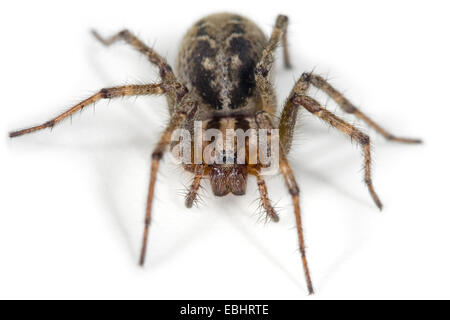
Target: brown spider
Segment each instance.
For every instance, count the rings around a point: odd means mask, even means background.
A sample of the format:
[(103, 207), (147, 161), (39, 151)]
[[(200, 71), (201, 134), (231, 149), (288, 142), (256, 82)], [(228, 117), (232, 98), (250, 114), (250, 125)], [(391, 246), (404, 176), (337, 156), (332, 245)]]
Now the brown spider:
[[(365, 122), (389, 140), (406, 143), (420, 143), (420, 140), (395, 137), (375, 123), (321, 77), (311, 73), (304, 73), (296, 83), (285, 104), (279, 120), (274, 117), (277, 108), (275, 95), (270, 75), (274, 60), (274, 53), (279, 43), (283, 45), (285, 67), (290, 67), (286, 36), (288, 17), (279, 14), (269, 40), (254, 22), (238, 15), (224, 13), (206, 16), (189, 29), (182, 42), (177, 61), (177, 77), (163, 58), (126, 29), (106, 40), (93, 30), (93, 35), (105, 45), (110, 45), (121, 39), (143, 54), (159, 69), (161, 82), (156, 84), (130, 85), (102, 89), (97, 93), (49, 121), (40, 125), (9, 133), (12, 138), (53, 126), (66, 118), (99, 100), (127, 96), (152, 95), (166, 95), (171, 118), (152, 154), (151, 169), (140, 263), (144, 265), (156, 178), (160, 160), (172, 142), (171, 138), (176, 129), (183, 129), (193, 133), (195, 124), (200, 122), (202, 130), (214, 129), (223, 132), (229, 129), (279, 129), (279, 149), (278, 164), (293, 202), (301, 256), (309, 294), (314, 292), (306, 257), (300, 210), (299, 189), (292, 170), (286, 157), (290, 149), (298, 111), (302, 107), (324, 121), (357, 141), (364, 151), (364, 180), (371, 196), (379, 209), (383, 207), (372, 185), (370, 140), (368, 136), (324, 108), (315, 100), (306, 94), (310, 84), (324, 91), (346, 112), (354, 115)], [(235, 161), (224, 163), (210, 162), (201, 157), (199, 163), (183, 163), (184, 168), (195, 175), (186, 197), (186, 207), (191, 207), (196, 199), (202, 178), (209, 175), (213, 193), (217, 196), (223, 196), (229, 193), (236, 195), (245, 195), (248, 173), (256, 177), (262, 205), (269, 218), (278, 222), (278, 217), (269, 200), (266, 185), (261, 172), (265, 167), (258, 158), (252, 164), (247, 156), (242, 164)], [(249, 145), (246, 141), (244, 148), (248, 155)], [(201, 152), (207, 146), (201, 144)]]

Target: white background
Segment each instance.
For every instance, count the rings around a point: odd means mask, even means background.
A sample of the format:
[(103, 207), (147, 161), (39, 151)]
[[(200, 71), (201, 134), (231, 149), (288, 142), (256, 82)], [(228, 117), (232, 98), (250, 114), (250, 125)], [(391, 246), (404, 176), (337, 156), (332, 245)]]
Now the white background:
[[(445, 1), (247, 1), (106, 1), (24, 1), (2, 2), (0, 10), (1, 53), (0, 148), (0, 298), (245, 298), (249, 299), (386, 298), (449, 298), (450, 243), (449, 176), (449, 104), (450, 44), (448, 40), (450, 5)], [(372, 134), (374, 147), (374, 184), (386, 208), (380, 213), (373, 204), (362, 181), (362, 156), (359, 148), (346, 137), (303, 112), (291, 160), (302, 191), (302, 206), (310, 266), (317, 294), (308, 298), (301, 267), (290, 199), (280, 177), (269, 178), (269, 191), (281, 214), (280, 224), (261, 224), (257, 208), (255, 180), (250, 179), (246, 197), (214, 198), (205, 180), (204, 203), (191, 210), (185, 209), (182, 194), (191, 177), (166, 160), (160, 168), (146, 268), (137, 267), (149, 173), (150, 153), (168, 117), (164, 98), (147, 97), (103, 102), (53, 129), (13, 140), (6, 138), (8, 131), (44, 121), (105, 86), (158, 81), (158, 73), (145, 59), (122, 43), (105, 49), (90, 36), (89, 29), (94, 27), (107, 36), (125, 27), (135, 32), (173, 64), (180, 39), (190, 25), (205, 14), (226, 10), (248, 15), (268, 34), (278, 13), (290, 15), (289, 40), (294, 70), (278, 70), (276, 84), (280, 105), (301, 73), (313, 70), (327, 77), (363, 110), (395, 134), (423, 138), (426, 144), (419, 146), (390, 143), (348, 115), (343, 116)], [(340, 111), (325, 97), (314, 90), (310, 93), (333, 111)]]

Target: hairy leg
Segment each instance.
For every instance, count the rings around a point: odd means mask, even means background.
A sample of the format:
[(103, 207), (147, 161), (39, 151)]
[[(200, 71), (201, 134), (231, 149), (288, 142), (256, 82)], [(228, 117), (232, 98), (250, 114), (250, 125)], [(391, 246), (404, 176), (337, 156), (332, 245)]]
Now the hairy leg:
[(180, 127), (185, 120), (193, 115), (197, 109), (197, 105), (196, 103), (185, 98), (180, 103), (171, 118), (169, 123), (161, 136), (157, 145), (152, 153), (151, 162), (150, 180), (149, 185), (146, 210), (145, 219), (145, 223), (142, 244), (139, 265), (144, 265), (146, 253), (152, 209), (157, 172), (158, 172), (159, 163), (171, 141), (171, 137), (174, 130)]
[(282, 40), (283, 52), (284, 64), (285, 68), (290, 69), (292, 68), (292, 66), (289, 53), (287, 37), (287, 24), (283, 33)]
[(261, 204), (264, 209), (266, 213), (268, 218), (272, 219), (272, 221), (277, 222), (279, 221), (279, 217), (275, 210), (274, 209), (269, 198), (266, 184), (264, 179), (260, 174), (258, 170), (253, 169), (248, 172), (256, 177), (256, 178), (258, 189), (260, 196)]
[(279, 221), (279, 217), (277, 213), (275, 211), (268, 196), (268, 193), (266, 184), (264, 179), (259, 175), (256, 176), (257, 182), (257, 184), (261, 199), (262, 205), (267, 214), (267, 215), (272, 221), (277, 222)]
[(102, 99), (108, 99), (127, 96), (135, 96), (159, 94), (163, 94), (166, 92), (161, 84), (150, 84), (146, 85), (130, 85), (101, 89), (100, 91), (52, 119), (42, 124), (24, 129), (8, 133), (10, 137), (15, 137), (19, 136), (47, 128), (51, 128), (58, 123), (89, 105), (90, 105)]
[(350, 114), (354, 114), (357, 118), (363, 121), (382, 135), (388, 140), (397, 142), (406, 143), (419, 143), (423, 142), (419, 139), (414, 139), (408, 138), (398, 137), (390, 133), (384, 129), (376, 123), (352, 104), (343, 94), (338, 91), (332, 86), (323, 78), (321, 76), (309, 73), (305, 73), (302, 77), (305, 81), (312, 84), (317, 88), (323, 91), (337, 103), (342, 109), (344, 111)]
[(94, 29), (92, 33), (96, 39), (100, 41), (104, 45), (108, 46), (120, 40), (124, 40), (127, 43), (146, 56), (150, 62), (157, 66), (162, 80), (162, 85), (166, 90), (173, 103), (179, 102), (188, 90), (183, 85), (178, 82), (169, 64), (156, 52), (151, 48), (146, 45), (128, 30), (123, 30), (109, 38), (102, 38)]
[(279, 15), (276, 20), (276, 23), (265, 49), (264, 49), (261, 57), (255, 69), (255, 76), (256, 84), (262, 98), (263, 106), (264, 110), (271, 112), (276, 109), (276, 103), (275, 96), (272, 85), (269, 78), (269, 74), (274, 61), (274, 53), (281, 40), (285, 48), (285, 65), (290, 67), (290, 64), (286, 46), (287, 42), (286, 37), (286, 32), (288, 21), (288, 17), (283, 15)]
[(382, 204), (373, 187), (371, 173), (371, 161), (370, 140), (369, 136), (363, 133), (359, 130), (338, 117), (324, 108), (316, 101), (310, 97), (304, 94), (305, 84), (301, 78), (294, 88), (283, 110), (279, 125), (280, 129), (280, 139), (281, 143), (290, 143), (291, 139), (292, 139), (293, 125), (295, 125), (295, 118), (293, 121), (289, 116), (290, 112), (295, 113), (295, 110), (302, 106), (316, 116), (328, 123), (335, 128), (349, 136), (358, 142), (362, 148), (364, 153), (364, 180), (368, 188), (370, 194), (375, 203), (380, 210), (382, 209)]
[(205, 165), (196, 165), (194, 171), (194, 178), (192, 183), (186, 196), (185, 203), (185, 204), (187, 208), (191, 208), (195, 202), (198, 196), (198, 191), (201, 185), (201, 181), (203, 177), (205, 169)]
[(306, 251), (302, 222), (300, 207), (299, 189), (294, 175), (288, 161), (285, 156), (282, 150), (280, 150), (280, 169), (291, 196), (294, 208), (294, 212), (296, 220), (296, 224), (298, 237), (301, 256), (304, 271), (308, 289), (310, 295), (314, 293), (314, 292), (306, 255)]
[[(297, 231), (300, 249), (301, 257), (309, 294), (313, 294), (314, 292), (306, 255), (306, 251), (301, 217), (300, 206), (299, 189), (295, 177), (288, 161), (286, 158), (286, 154), (280, 139), (279, 158), (279, 166), (289, 192), (291, 196), (294, 207), (294, 215), (295, 213)], [(273, 128), (272, 115), (266, 112), (259, 112), (256, 117), (256, 121), (258, 125), (258, 128), (263, 128), (268, 129), (269, 127)]]

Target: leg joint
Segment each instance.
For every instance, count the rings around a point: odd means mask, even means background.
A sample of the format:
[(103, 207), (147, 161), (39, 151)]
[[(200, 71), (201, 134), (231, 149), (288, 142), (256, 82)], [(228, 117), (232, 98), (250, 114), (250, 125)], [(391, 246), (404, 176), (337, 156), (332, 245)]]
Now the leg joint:
[(152, 160), (156, 160), (158, 161), (162, 159), (163, 155), (163, 151), (158, 149), (154, 151), (153, 150), (152, 156)]
[(264, 78), (268, 76), (269, 71), (266, 67), (262, 65), (258, 65), (255, 70), (255, 74), (264, 77)]
[(119, 34), (120, 37), (126, 37), (126, 36), (130, 35), (130, 33), (128, 29), (125, 29), (119, 32)]
[(162, 63), (159, 65), (160, 75), (163, 79), (164, 78), (169, 74), (173, 74), (172, 68), (166, 63)]
[(297, 185), (296, 184), (294, 185), (289, 187), (289, 193), (293, 196), (298, 196), (299, 194), (299, 189)]
[(370, 138), (369, 136), (365, 134), (361, 134), (359, 138), (360, 143), (364, 146), (366, 146), (370, 144)]
[(185, 96), (188, 91), (188, 90), (184, 85), (180, 84), (179, 85), (177, 88), (176, 92), (178, 100), (178, 101), (182, 101), (180, 100)]
[(101, 97), (105, 99), (109, 99), (114, 97), (118, 95), (117, 94), (116, 90), (115, 90), (111, 88), (103, 88), (105, 89), (101, 89), (99, 93), (100, 93)]
[(46, 128), (50, 127), (50, 128), (54, 126), (56, 122), (55, 120), (51, 120), (45, 123), (45, 127), (48, 127)]
[(301, 76), (301, 78), (300, 79), (305, 82), (309, 83), (311, 82), (312, 74), (308, 72), (304, 72)]
[(276, 27), (280, 29), (284, 29), (286, 26), (288, 22), (288, 17), (284, 15), (279, 15), (277, 18), (276, 23)]
[(346, 98), (342, 97), (342, 99), (341, 106), (344, 111), (348, 113), (352, 114), (356, 112), (357, 108), (350, 103)]
[(290, 101), (295, 105), (300, 105), (304, 106), (307, 110), (313, 113), (318, 113), (321, 109), (320, 105), (312, 98), (308, 96), (301, 94), (294, 93), (291, 98)]
[(394, 140), (397, 138), (393, 135), (388, 133), (389, 134), (385, 135), (386, 139), (390, 140)]
[(370, 137), (366, 134), (355, 128), (352, 128), (351, 132), (350, 130), (350, 135), (352, 138), (357, 140), (363, 147), (366, 146), (370, 145)]
[(305, 257), (306, 255), (306, 251), (304, 247), (300, 247), (300, 250), (299, 248), (302, 257)]

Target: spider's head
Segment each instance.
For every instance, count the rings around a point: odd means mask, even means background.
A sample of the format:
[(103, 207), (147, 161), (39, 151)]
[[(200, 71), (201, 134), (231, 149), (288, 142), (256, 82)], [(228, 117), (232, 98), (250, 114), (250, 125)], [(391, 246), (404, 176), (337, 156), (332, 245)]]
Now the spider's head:
[(224, 196), (231, 192), (232, 194), (237, 195), (244, 195), (246, 191), (247, 181), (247, 168), (245, 165), (233, 164), (216, 164), (212, 166), (209, 174), (213, 193), (217, 196)]

